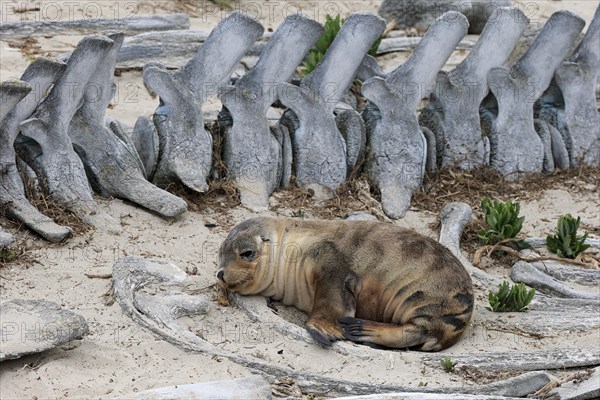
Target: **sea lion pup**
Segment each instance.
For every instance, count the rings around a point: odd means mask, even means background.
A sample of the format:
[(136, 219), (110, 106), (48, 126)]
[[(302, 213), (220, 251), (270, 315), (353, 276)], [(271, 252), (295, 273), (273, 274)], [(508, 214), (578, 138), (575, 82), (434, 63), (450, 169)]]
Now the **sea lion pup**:
[(261, 217), (244, 221), (234, 227), (220, 247), (218, 278), (227, 289), (245, 295), (259, 294), (296, 307), (310, 315), (305, 327), (314, 339), (325, 345), (331, 345), (335, 340), (346, 339), (356, 342), (395, 348), (410, 348), (426, 351), (439, 351), (455, 344), (464, 332), (472, 315), (474, 300), (471, 278), (459, 260), (443, 245), (416, 232), (386, 223), (366, 221), (307, 221)]

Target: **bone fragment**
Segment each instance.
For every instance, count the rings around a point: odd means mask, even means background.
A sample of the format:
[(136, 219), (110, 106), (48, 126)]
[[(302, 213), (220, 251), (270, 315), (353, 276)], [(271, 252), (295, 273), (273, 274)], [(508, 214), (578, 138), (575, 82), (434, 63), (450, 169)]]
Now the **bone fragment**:
[(113, 74), (116, 57), (123, 40), (123, 33), (109, 35), (114, 44), (88, 82), (88, 88), (83, 99), (83, 103), (71, 121), (69, 127), (69, 134), (73, 145), (83, 162), (89, 179), (96, 191), (105, 195), (127, 199), (166, 217), (174, 217), (186, 211), (188, 207), (183, 200), (155, 186), (146, 180), (142, 163), (133, 145), (126, 134), (120, 130), (118, 123), (112, 122), (115, 133), (105, 125), (105, 113), (114, 92)]
[[(117, 30), (129, 34), (158, 30), (189, 29), (189, 16), (183, 12), (178, 14), (154, 15), (135, 15), (131, 17), (60, 20), (62, 21), (51, 20), (8, 22), (4, 21), (0, 27), (0, 39), (11, 39), (15, 37), (30, 36), (89, 34), (100, 33), (107, 30)], [(13, 6), (7, 3), (2, 11), (10, 15)], [(136, 7), (133, 3), (128, 7)]]
[(83, 101), (88, 83), (94, 74), (97, 66), (107, 55), (114, 42), (105, 36), (97, 35), (86, 37), (79, 42), (67, 64), (66, 69), (53, 86), (51, 91), (32, 116), (20, 124), (21, 133), (31, 140), (20, 141), (17, 149), (20, 155), (41, 178), (41, 183), (54, 200), (76, 214), (86, 222), (97, 228), (116, 232), (120, 230), (116, 221), (98, 208), (92, 197), (92, 192), (85, 173), (83, 163), (73, 149), (73, 145), (68, 134), (69, 124)]
[(418, 103), (431, 91), (436, 76), (467, 31), (468, 23), (465, 17), (456, 12), (448, 12), (438, 18), (421, 41), (408, 61), (391, 72), (387, 78), (373, 77), (363, 84), (362, 91), (365, 96), (378, 107), (380, 114), (372, 117), (365, 115), (369, 142), (367, 160), (368, 178), (374, 186), (381, 191), (382, 206), (387, 216), (394, 219), (403, 218), (410, 205), (412, 192), (420, 187), (425, 172), (427, 145), (419, 126), (416, 111)]
[(498, 67), (491, 70), (488, 75), (488, 84), (498, 103), (498, 115), (492, 126), (490, 137), (491, 147), (490, 164), (508, 179), (517, 179), (526, 173), (543, 171), (544, 151), (543, 143), (534, 128), (533, 102), (540, 97), (551, 81), (555, 70), (562, 62), (568, 51), (576, 41), (585, 24), (582, 19), (568, 11), (560, 11), (553, 14), (526, 53), (512, 68)]
[(277, 85), (289, 81), (307, 52), (323, 31), (322, 26), (313, 20), (297, 15), (293, 15), (286, 18), (273, 35), (262, 53), (258, 62), (251, 70), (236, 81), (235, 85), (225, 88), (220, 95), (220, 99), (232, 117), (232, 125), (225, 126), (226, 135), (223, 155), (228, 173), (240, 191), (241, 203), (256, 211), (267, 209), (270, 194), (278, 187), (281, 181), (282, 147), (270, 130), (267, 115), (268, 109), (277, 98)]

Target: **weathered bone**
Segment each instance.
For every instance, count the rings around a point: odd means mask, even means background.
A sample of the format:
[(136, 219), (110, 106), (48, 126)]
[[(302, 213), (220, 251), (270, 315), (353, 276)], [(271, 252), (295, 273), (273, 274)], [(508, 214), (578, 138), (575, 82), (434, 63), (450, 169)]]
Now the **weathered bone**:
[(471, 52), (457, 67), (449, 72), (440, 72), (437, 77), (436, 90), (428, 107), (440, 112), (441, 131), (434, 131), (442, 153), (440, 163), (442, 168), (454, 165), (464, 169), (474, 169), (484, 164), (485, 149), (479, 119), (479, 106), (488, 93), (487, 74), (492, 68), (501, 66), (506, 62), (518, 39), (528, 24), (528, 20), (522, 11), (514, 7), (506, 7), (496, 9)]
[(297, 115), (299, 123), (298, 128), (290, 132), (294, 151), (294, 162), (296, 177), (301, 185), (318, 184), (334, 191), (347, 178), (346, 147), (343, 138), (337, 127), (333, 113), (335, 106), (349, 88), (356, 73), (371, 45), (384, 30), (385, 22), (376, 15), (364, 13), (354, 13), (347, 19), (319, 65), (308, 76), (303, 79), (299, 87), (289, 84), (281, 84), (278, 91), (280, 101)]
[[(326, 394), (370, 394), (374, 393), (423, 391), (431, 393), (494, 393), (500, 391), (508, 395), (523, 396), (545, 385), (550, 379), (549, 375), (537, 372), (508, 380), (481, 386), (441, 388), (422, 388), (363, 383), (355, 381), (338, 380), (311, 373), (300, 372), (275, 366), (231, 353), (202, 339), (187, 329), (176, 320), (180, 316), (206, 312), (207, 308), (201, 305), (205, 303), (207, 299), (175, 292), (157, 297), (137, 292), (142, 288), (150, 284), (171, 285), (183, 283), (187, 276), (185, 272), (176, 266), (164, 261), (155, 261), (132, 257), (123, 257), (113, 265), (113, 294), (125, 313), (138, 323), (173, 344), (185, 350), (199, 352), (226, 358), (241, 365), (261, 372), (271, 381), (276, 377), (286, 376), (294, 379), (304, 393)], [(570, 366), (578, 357), (571, 357), (560, 365)], [(433, 357), (423, 355), (428, 360)], [(524, 369), (530, 369), (528, 364)], [(439, 365), (438, 358), (435, 366)]]
[[(0, 38), (13, 38), (16, 36), (33, 36), (52, 35), (85, 34), (98, 33), (107, 30), (119, 30), (129, 34), (154, 30), (186, 29), (189, 28), (189, 16), (185, 13), (176, 13), (178, 14), (156, 15), (135, 15), (131, 17), (121, 18), (112, 18), (82, 19), (58, 21), (53, 20), (49, 21), (44, 20), (34, 21), (3, 22), (0, 26)], [(11, 6), (4, 8), (3, 12), (11, 13)]]
[(104, 59), (88, 82), (83, 104), (70, 122), (69, 135), (76, 150), (83, 162), (89, 179), (96, 191), (103, 194), (127, 199), (167, 217), (174, 217), (186, 211), (188, 206), (183, 200), (156, 187), (145, 179), (142, 163), (134, 147), (127, 142), (128, 138), (125, 134), (116, 135), (105, 124), (105, 112), (114, 92), (113, 78), (115, 61), (124, 36), (121, 32), (109, 36), (114, 43)]
[(144, 116), (139, 116), (135, 124), (131, 137), (134, 146), (144, 167), (144, 171), (146, 179), (150, 179), (154, 174), (156, 167), (159, 150), (159, 140), (157, 131), (155, 126), (151, 120)]
[(81, 316), (71, 311), (62, 308), (54, 302), (43, 300), (19, 300), (3, 301), (0, 305), (0, 318), (2, 322), (2, 346), (0, 350), (0, 362), (7, 360), (16, 359), (31, 354), (38, 353), (80, 339), (88, 333), (88, 326), (86, 320)]
[(511, 278), (516, 282), (522, 282), (543, 292), (550, 293), (561, 297), (587, 299), (600, 299), (600, 294), (594, 293), (586, 292), (569, 287), (560, 281), (546, 274), (540, 270), (526, 262), (522, 261), (518, 261), (513, 267), (511, 273)]
[(459, 260), (467, 270), (474, 280), (475, 285), (488, 290), (497, 287), (500, 283), (499, 279), (476, 267), (464, 256), (460, 248), (460, 243), (462, 234), (466, 225), (470, 222), (472, 213), (471, 207), (467, 203), (453, 202), (444, 206), (440, 212), (440, 217), (441, 227), (438, 241), (449, 249)]
[(549, 396), (556, 396), (558, 395), (561, 400), (577, 400), (596, 399), (600, 397), (600, 367), (596, 367), (590, 376), (582, 382), (575, 380), (562, 383), (559, 387), (552, 390), (548, 393), (547, 398), (555, 398)]
[(596, 106), (595, 87), (599, 75), (600, 65), (600, 5), (583, 39), (571, 57), (556, 70), (555, 79), (562, 92), (565, 105), (564, 115), (561, 116), (564, 121), (563, 137), (567, 145), (572, 168), (581, 164), (594, 165), (600, 165), (600, 114)]
[[(22, 180), (17, 167), (14, 144), (20, 129), (19, 124), (29, 117), (44, 97), (46, 92), (54, 82), (64, 71), (66, 64), (46, 58), (40, 58), (31, 64), (26, 70), (21, 78), (23, 82), (5, 83), (1, 86), (10, 85), (21, 94), (10, 98), (22, 100), (13, 107), (5, 106), (0, 117), (0, 188), (0, 203), (6, 215), (21, 221), (28, 227), (48, 240), (56, 242), (61, 241), (71, 233), (71, 229), (56, 224), (49, 218), (40, 213), (26, 198)], [(5, 104), (4, 95), (4, 89), (0, 89), (2, 93), (2, 104)]]
[[(537, 248), (541, 248), (546, 247), (547, 243), (547, 237), (530, 237), (523, 240), (532, 247)], [(589, 245), (594, 248), (600, 249), (600, 239), (596, 238), (590, 238), (588, 237), (584, 243)]]
[(83, 164), (75, 152), (68, 134), (69, 123), (81, 105), (87, 85), (95, 71), (97, 65), (102, 62), (114, 43), (105, 36), (96, 35), (86, 37), (80, 41), (67, 64), (66, 70), (56, 82), (47, 98), (40, 104), (31, 118), (21, 123), (21, 132), (31, 140), (22, 140), (18, 149), (20, 155), (36, 172), (41, 177), (50, 195), (58, 202), (81, 217), (86, 222), (100, 229), (118, 231), (117, 222), (107, 214), (99, 210), (92, 197), (92, 193), (86, 177)]
[[(561, 281), (568, 281), (587, 286), (596, 286), (600, 285), (600, 270), (594, 269), (579, 268), (573, 265), (553, 260), (541, 261), (529, 262), (529, 264), (544, 273)], [(520, 252), (520, 253), (528, 257), (539, 257), (539, 254), (527, 249)]]
[(416, 108), (421, 99), (429, 93), (438, 72), (443, 66), (467, 31), (468, 23), (464, 16), (456, 12), (448, 12), (438, 18), (421, 41), (408, 61), (394, 70), (386, 79), (375, 77), (365, 82), (362, 89), (363, 94), (379, 108), (380, 116), (366, 116), (367, 126), (370, 145), (367, 163), (369, 178), (372, 184), (381, 191), (382, 205), (387, 216), (396, 219), (403, 217), (409, 208), (413, 190), (420, 187), (425, 170), (427, 145), (420, 129), (416, 113)]
[(582, 30), (585, 23), (581, 18), (567, 11), (560, 11), (553, 14), (526, 53), (510, 70), (504, 67), (493, 68), (488, 75), (488, 83), (492, 92), (498, 101), (499, 109), (498, 115), (492, 126), (490, 137), (491, 147), (491, 165), (509, 179), (516, 179), (525, 173), (542, 171), (544, 158), (542, 141), (534, 128), (533, 103), (550, 84), (554, 71), (560, 64)]
[[(566, 368), (597, 366), (600, 362), (600, 349), (593, 347), (589, 349), (567, 348), (561, 349), (503, 352), (484, 352), (471, 355), (460, 355), (452, 356), (452, 360), (457, 363), (457, 368), (471, 368), (482, 371), (523, 371), (554, 370)], [(427, 364), (433, 366), (438, 366), (443, 355), (423, 356), (423, 361)]]
[(4, 231), (4, 230), (0, 225), (0, 250), (12, 244), (15, 240), (14, 236)]
[(154, 123), (157, 128), (159, 139), (159, 151), (157, 167), (153, 179), (158, 185), (166, 185), (178, 180), (191, 189), (202, 193), (208, 188), (207, 181), (211, 166), (212, 156), (212, 140), (210, 134), (205, 130), (202, 115), (202, 104), (209, 96), (217, 93), (218, 88), (229, 82), (230, 76), (238, 61), (263, 32), (263, 27), (254, 19), (240, 12), (234, 12), (217, 25), (193, 58), (185, 66), (173, 73), (154, 63), (144, 66), (144, 82), (149, 89), (160, 96), (160, 104), (154, 115)]
[(323, 32), (322, 26), (315, 21), (297, 14), (286, 18), (270, 39), (257, 64), (247, 73), (220, 94), (220, 99), (232, 117), (233, 124), (225, 127), (226, 135), (223, 156), (229, 174), (235, 182), (240, 192), (241, 203), (255, 210), (267, 208), (270, 194), (279, 186), (281, 179), (280, 169), (282, 162), (281, 146), (270, 130), (266, 114), (268, 109), (276, 99), (276, 85), (288, 81), (312, 45)]
[(562, 303), (555, 304), (553, 309), (538, 309), (544, 307), (536, 304), (537, 297), (541, 295), (537, 294), (526, 312), (502, 313), (493, 312), (481, 307), (477, 307), (476, 314), (476, 321), (485, 327), (500, 330), (506, 332), (516, 332), (531, 336), (560, 335), (569, 332), (589, 332), (600, 327), (600, 315), (598, 315), (597, 308), (600, 304), (597, 302), (578, 308), (566, 306)]
[(117, 399), (129, 400), (130, 399), (158, 400), (199, 399), (257, 399), (270, 400), (272, 396), (270, 384), (263, 378), (257, 375), (252, 375), (244, 378), (189, 384), (178, 385), (151, 389), (138, 392), (130, 393)]
[(460, 399), (487, 400), (494, 400), (513, 399), (526, 396), (535, 392), (553, 380), (553, 376), (544, 371), (533, 371), (524, 373), (518, 376), (489, 384), (466, 387), (446, 388), (449, 390), (440, 391), (433, 388), (418, 388), (419, 392), (393, 393), (388, 393), (380, 395), (371, 395), (344, 397), (337, 398), (340, 400), (430, 400)]

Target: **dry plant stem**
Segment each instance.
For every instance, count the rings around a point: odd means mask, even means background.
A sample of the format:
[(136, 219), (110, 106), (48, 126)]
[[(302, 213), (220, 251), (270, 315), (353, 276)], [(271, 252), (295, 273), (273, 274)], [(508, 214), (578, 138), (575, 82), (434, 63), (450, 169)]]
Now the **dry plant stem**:
[(112, 278), (112, 273), (98, 274), (89, 273), (85, 273), (85, 276), (91, 279), (108, 279)]
[(495, 245), (491, 246), (485, 246), (477, 250), (474, 256), (473, 263), (475, 266), (479, 266), (483, 252), (487, 252), (486, 256), (490, 257), (493, 252), (498, 251), (503, 251), (515, 256), (524, 261), (531, 262), (552, 260), (553, 261), (558, 261), (562, 263), (566, 263), (586, 267), (590, 266), (583, 262), (575, 260), (564, 258), (550, 256), (530, 257), (525, 256), (521, 255), (518, 251), (506, 246), (502, 246), (501, 243), (516, 241), (513, 239), (508, 240), (504, 240)]

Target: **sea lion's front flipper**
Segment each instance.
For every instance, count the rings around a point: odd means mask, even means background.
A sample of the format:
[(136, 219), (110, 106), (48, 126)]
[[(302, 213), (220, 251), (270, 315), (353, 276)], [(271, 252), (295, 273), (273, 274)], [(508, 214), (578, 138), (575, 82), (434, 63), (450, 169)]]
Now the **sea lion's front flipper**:
[(428, 344), (429, 339), (422, 328), (412, 324), (407, 324), (401, 325), (382, 323), (361, 319), (349, 317), (345, 317), (339, 319), (344, 331), (344, 337), (349, 340), (359, 343), (372, 343), (391, 348), (407, 348), (424, 344)]
[[(331, 346), (337, 340), (344, 339), (344, 334), (341, 326), (337, 320), (346, 316), (345, 304), (340, 302), (339, 298), (343, 295), (342, 291), (332, 287), (329, 282), (319, 282), (317, 285), (313, 307), (310, 317), (306, 323), (306, 329), (315, 340), (325, 346)], [(354, 309), (350, 312), (354, 315)], [(343, 309), (339, 306), (344, 304)]]
[(356, 307), (356, 299), (354, 293), (354, 289), (356, 285), (356, 276), (350, 273), (346, 274), (340, 273), (341, 267), (332, 268), (331, 264), (337, 264), (344, 263), (344, 257), (338, 250), (334, 243), (326, 241), (312, 249), (317, 271), (315, 275), (315, 291), (313, 305), (309, 318), (306, 324), (306, 329), (316, 341), (326, 346), (331, 346), (333, 342), (344, 338), (342, 327), (338, 320), (344, 317), (351, 317), (355, 315)]

